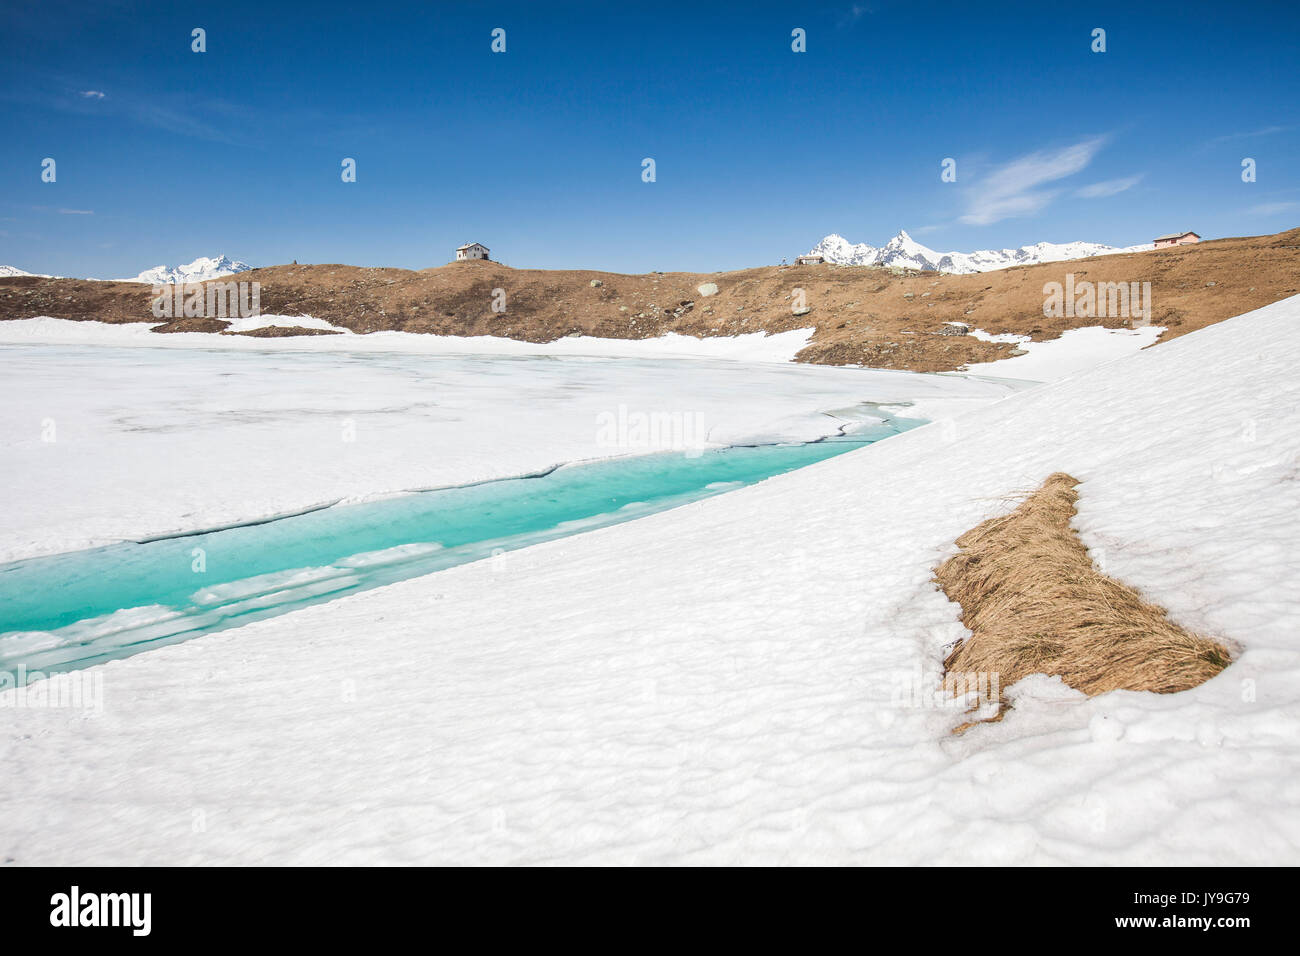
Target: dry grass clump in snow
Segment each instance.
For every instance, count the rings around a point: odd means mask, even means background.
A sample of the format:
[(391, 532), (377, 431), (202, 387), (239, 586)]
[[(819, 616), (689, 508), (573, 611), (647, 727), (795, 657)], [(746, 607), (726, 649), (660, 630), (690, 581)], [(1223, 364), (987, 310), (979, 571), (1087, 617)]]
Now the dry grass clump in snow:
[(1169, 620), (1163, 608), (1144, 602), (1134, 589), (1099, 572), (1069, 523), (1075, 512), (1077, 478), (1056, 472), (1011, 514), (985, 521), (956, 540), (962, 551), (939, 566), (935, 577), (949, 598), (961, 604), (963, 624), (973, 633), (945, 660), (945, 685), (961, 686), (956, 676), (977, 673), (994, 674), (1002, 689), (1031, 674), (1059, 675), (1067, 685), (1092, 695), (1120, 688), (1170, 693), (1197, 686), (1230, 664), (1230, 653), (1219, 643), (1186, 630)]

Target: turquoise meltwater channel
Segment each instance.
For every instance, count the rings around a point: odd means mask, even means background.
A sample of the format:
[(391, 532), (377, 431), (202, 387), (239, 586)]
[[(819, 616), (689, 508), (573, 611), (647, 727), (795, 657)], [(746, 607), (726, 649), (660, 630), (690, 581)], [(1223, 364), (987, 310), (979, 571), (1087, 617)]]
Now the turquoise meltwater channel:
[(8, 674), (8, 685), (141, 652), (522, 547), (629, 520), (715, 495), (861, 447), (922, 422), (895, 419), (858, 434), (808, 443), (732, 447), (695, 453), (667, 452), (566, 465), (537, 476), (498, 480), (322, 509), (313, 512), (220, 530), (31, 559), (0, 566), (0, 675)]

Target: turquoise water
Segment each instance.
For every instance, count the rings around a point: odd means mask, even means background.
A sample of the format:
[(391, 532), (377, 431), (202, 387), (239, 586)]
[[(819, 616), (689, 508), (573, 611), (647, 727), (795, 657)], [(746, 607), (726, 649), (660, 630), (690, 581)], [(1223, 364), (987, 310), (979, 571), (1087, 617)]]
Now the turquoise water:
[(695, 455), (672, 452), (567, 465), (538, 476), (495, 481), (349, 505), (222, 530), (32, 559), (0, 566), (0, 671), (54, 673), (118, 658), (536, 543), (628, 520), (705, 498), (844, 453), (921, 422), (894, 420), (863, 434), (804, 444), (733, 447)]

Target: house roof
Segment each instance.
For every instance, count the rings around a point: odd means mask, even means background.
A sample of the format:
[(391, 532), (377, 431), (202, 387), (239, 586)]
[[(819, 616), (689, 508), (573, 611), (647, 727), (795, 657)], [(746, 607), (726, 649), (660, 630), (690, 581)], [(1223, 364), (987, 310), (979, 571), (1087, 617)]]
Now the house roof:
[(1188, 235), (1193, 235), (1200, 239), (1200, 236), (1194, 232), (1189, 230), (1158, 236), (1154, 241), (1158, 241), (1181, 238)]
[(478, 246), (490, 251), (486, 246), (481, 243), (476, 242), (473, 242), (457, 247), (457, 251), (465, 250), (474, 246)]

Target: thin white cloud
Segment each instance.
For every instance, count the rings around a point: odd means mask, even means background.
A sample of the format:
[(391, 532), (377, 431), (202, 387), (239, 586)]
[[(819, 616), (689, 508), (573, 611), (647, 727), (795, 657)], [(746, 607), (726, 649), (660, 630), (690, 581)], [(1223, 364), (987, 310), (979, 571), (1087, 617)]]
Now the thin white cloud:
[(20, 86), (0, 84), (0, 109), (6, 104), (16, 103), (80, 115), (115, 116), (125, 121), (165, 130), (178, 135), (209, 141), (247, 145), (260, 144), (256, 131), (291, 122), (312, 131), (329, 128), (329, 137), (355, 139), (378, 136), (383, 133), (371, 114), (346, 113), (320, 108), (298, 108), (291, 116), (208, 96), (157, 92), (137, 93), (116, 86), (111, 97), (104, 91), (85, 87), (86, 78), (55, 71), (38, 70), (24, 75), (28, 81)]
[(93, 210), (85, 210), (77, 209), (61, 208), (56, 211), (63, 215), (93, 215)]
[(1263, 215), (1271, 215), (1295, 209), (1300, 209), (1300, 201), (1282, 201), (1260, 204), (1252, 207), (1247, 211), (1252, 214)]
[(1273, 125), (1256, 130), (1229, 134), (1217, 137), (1208, 141), (1207, 145), (1212, 145), (1284, 132), (1294, 128), (1289, 126)]
[(968, 195), (966, 213), (959, 218), (965, 224), (986, 225), (1008, 218), (1031, 215), (1041, 210), (1061, 194), (1059, 189), (1040, 189), (1040, 187), (1075, 174), (1087, 167), (1110, 137), (1100, 135), (1060, 149), (1036, 151), (1003, 165), (977, 183)]
[(1115, 195), (1128, 190), (1142, 180), (1143, 176), (1139, 175), (1103, 181), (1083, 187), (1075, 192), (1075, 196), (1082, 198), (1100, 198)]

